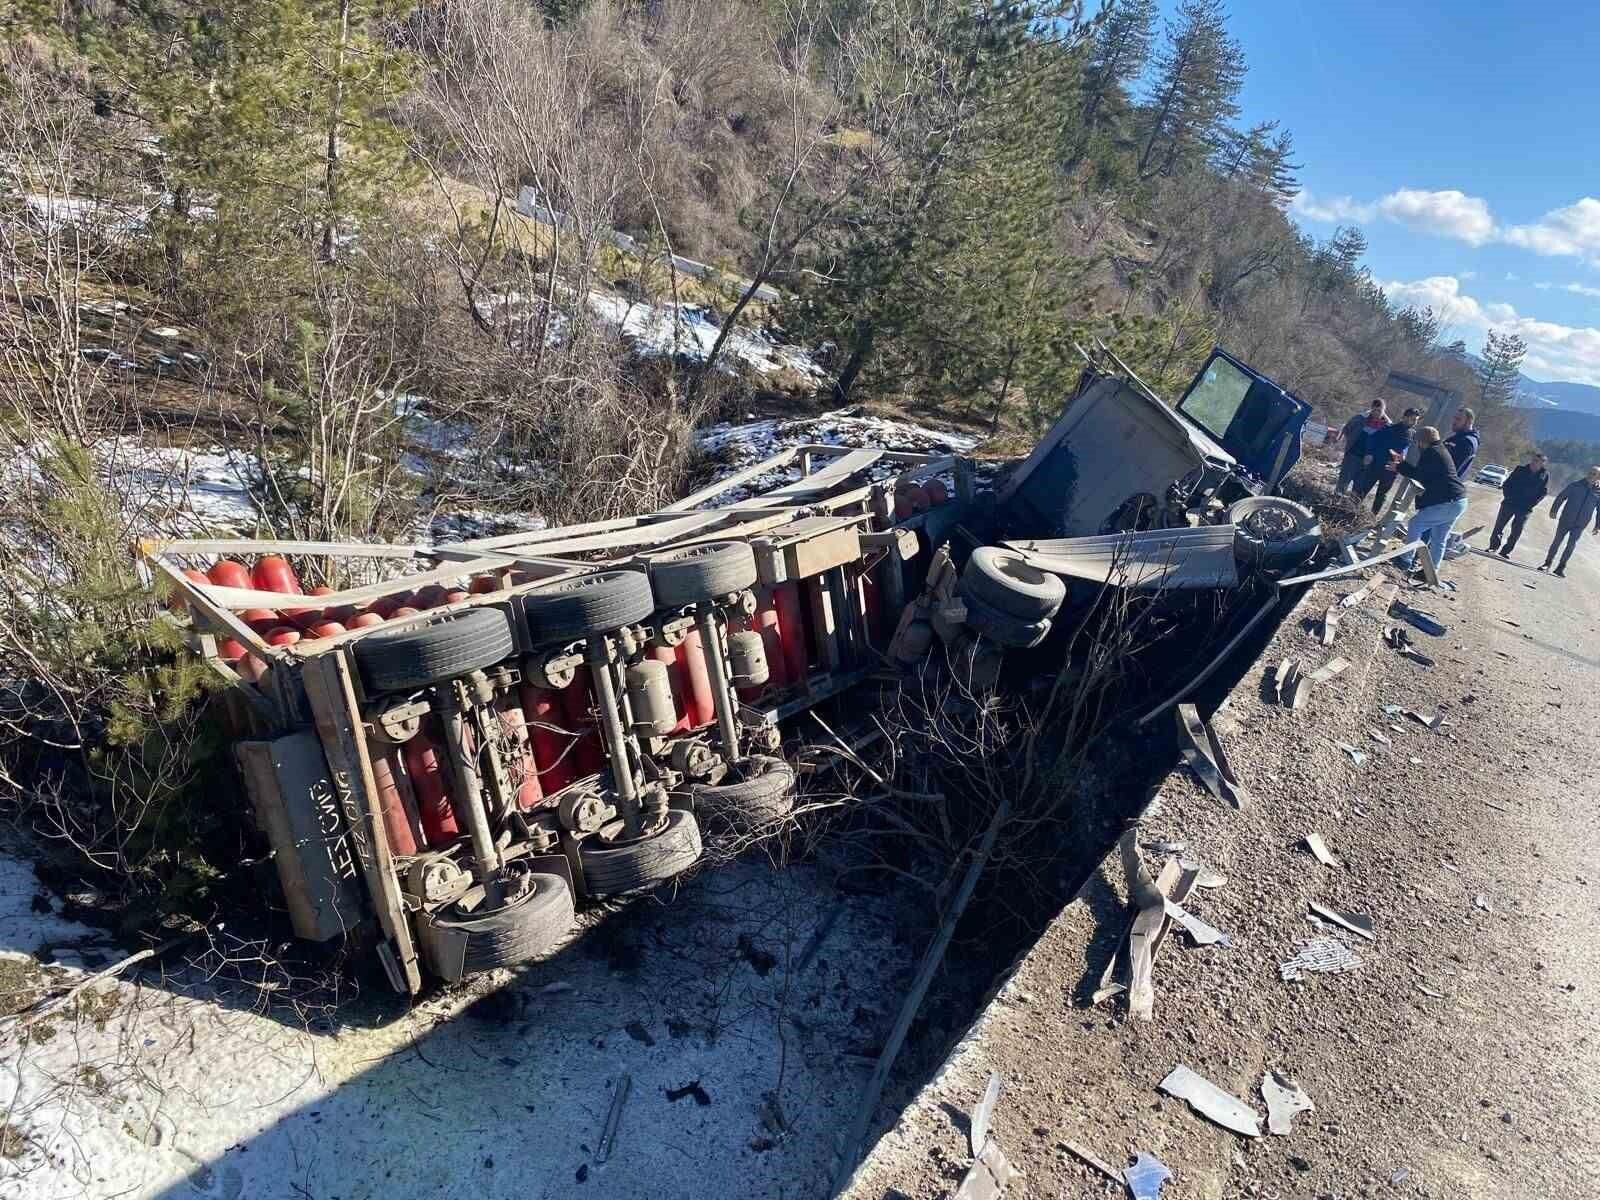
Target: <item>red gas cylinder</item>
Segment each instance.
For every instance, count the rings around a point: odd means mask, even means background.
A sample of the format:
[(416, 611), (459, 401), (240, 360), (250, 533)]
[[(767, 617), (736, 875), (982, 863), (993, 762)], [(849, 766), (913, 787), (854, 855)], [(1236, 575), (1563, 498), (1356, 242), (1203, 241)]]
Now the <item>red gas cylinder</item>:
[[(183, 594), (175, 589), (168, 601), (168, 608), (172, 611), (179, 612), (186, 611), (189, 605)], [(192, 582), (204, 584), (210, 582), (207, 575), (195, 568), (184, 568), (182, 574)]]
[(789, 685), (788, 663), (783, 648), (780, 619), (773, 594), (769, 592), (761, 594), (756, 615), (747, 622), (748, 627), (762, 636), (767, 659), (771, 688), (775, 691), (781, 691)]
[(404, 745), (402, 758), (416, 798), (419, 819), (426, 845), (434, 846), (452, 839), (460, 834), (449, 793), (449, 769), (434, 719), (430, 717), (423, 725), (422, 730)]
[(447, 592), (443, 599), (442, 604), (447, 605), (457, 604), (469, 598), (468, 592), (457, 589)]
[(689, 710), (690, 701), (687, 694), (684, 669), (679, 660), (677, 647), (654, 644), (646, 650), (647, 657), (666, 664), (669, 683), (678, 719), (670, 733), (685, 732), (693, 727)]
[(430, 584), (417, 591), (415, 595), (414, 606), (419, 609), (432, 609), (442, 604), (447, 593), (445, 588), (438, 584)]
[(303, 594), (303, 589), (288, 561), (280, 555), (265, 555), (258, 559), (251, 573), (253, 584), (259, 590), (296, 594)]
[(412, 593), (406, 592), (400, 594), (384, 597), (374, 601), (368, 606), (368, 611), (375, 612), (385, 618), (392, 616), (396, 610), (402, 607), (411, 607), (415, 598)]
[(945, 503), (949, 500), (949, 491), (943, 480), (938, 478), (933, 478), (925, 482), (922, 486), (928, 500), (930, 507), (936, 507)]
[[(307, 608), (285, 608), (285, 614), (292, 623), (304, 630), (309, 630), (311, 627), (329, 620), (337, 620), (322, 607), (309, 607)], [(334, 590), (326, 585), (318, 585), (306, 592), (308, 596), (328, 595)]]
[(208, 581), (217, 586), (246, 589), (253, 589), (253, 584), (250, 571), (241, 563), (228, 559), (221, 559), (211, 567), (207, 574)]
[(524, 719), (529, 731), (541, 789), (544, 794), (553, 794), (573, 782), (576, 777), (575, 762), (569, 751), (573, 740), (556, 731), (566, 727), (566, 718), (559, 701), (559, 693), (525, 684), (520, 689)]
[(579, 775), (589, 775), (599, 772), (606, 764), (606, 754), (593, 711), (593, 702), (588, 667), (579, 667), (574, 682), (561, 691), (563, 711), (569, 728), (578, 731), (578, 739), (573, 751)]
[(369, 611), (356, 614), (347, 623), (347, 627), (352, 629), (369, 627), (383, 623), (384, 619), (379, 613)]
[(282, 622), (277, 612), (270, 610), (257, 608), (245, 610), (239, 613), (239, 619), (259, 633), (265, 633), (280, 626)]
[(401, 789), (399, 780), (400, 748), (392, 745), (375, 745), (370, 745), (373, 777), (384, 827), (391, 854), (414, 855), (419, 848), (414, 820)]
[(677, 648), (677, 657), (685, 687), (686, 708), (690, 729), (698, 729), (713, 723), (716, 717), (715, 700), (700, 634), (697, 629), (691, 629)]
[(524, 811), (537, 807), (544, 798), (525, 716), (516, 696), (506, 693), (499, 697), (496, 703), (508, 745), (512, 748), (507, 768), (516, 787), (517, 806)]
[(492, 575), (477, 575), (471, 581), (469, 589), (471, 594), (485, 594), (494, 592), (500, 589), (500, 584), (498, 578)]
[(315, 639), (335, 636), (346, 632), (346, 628), (341, 622), (325, 620), (310, 627), (307, 631), (308, 637)]
[(930, 496), (922, 485), (913, 484), (895, 489), (893, 506), (895, 518), (902, 520), (927, 510), (930, 505)]
[(392, 610), (388, 615), (390, 619), (397, 619), (417, 615), (423, 610), (409, 606), (402, 606)]
[(293, 645), (301, 641), (303, 636), (300, 630), (285, 626), (281, 626), (270, 630), (264, 635), (268, 645), (283, 646)]
[(805, 625), (798, 583), (790, 581), (779, 585), (774, 589), (773, 598), (785, 666), (785, 676), (790, 685), (799, 684), (807, 678), (808, 653), (806, 644)]
[(230, 638), (218, 643), (218, 654), (225, 661), (232, 663), (236, 662), (245, 657), (246, 653), (245, 647), (238, 641)]

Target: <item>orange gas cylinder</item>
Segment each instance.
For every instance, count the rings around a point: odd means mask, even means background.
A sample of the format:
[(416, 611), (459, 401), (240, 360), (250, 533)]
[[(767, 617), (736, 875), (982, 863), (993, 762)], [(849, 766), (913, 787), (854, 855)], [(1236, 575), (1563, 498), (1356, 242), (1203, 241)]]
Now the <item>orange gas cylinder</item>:
[(575, 763), (570, 753), (571, 739), (558, 732), (556, 728), (566, 728), (566, 718), (560, 704), (559, 693), (524, 683), (520, 690), (524, 720), (529, 730), (533, 756), (537, 765), (538, 779), (543, 794), (551, 795), (570, 784), (576, 778)]
[(606, 766), (606, 755), (594, 714), (588, 667), (579, 667), (574, 682), (561, 691), (563, 709), (568, 728), (578, 731), (578, 740), (573, 750), (578, 774), (584, 776), (600, 772)]
[(384, 619), (379, 613), (369, 611), (356, 614), (347, 623), (347, 627), (351, 629), (368, 627), (383, 623)]
[(278, 555), (265, 555), (258, 559), (251, 573), (252, 584), (259, 590), (295, 594), (303, 594), (303, 589), (292, 568), (286, 559)]
[(228, 559), (221, 559), (211, 567), (207, 574), (207, 579), (214, 585), (233, 588), (250, 589), (254, 587), (250, 572), (242, 563)]
[(792, 686), (806, 680), (808, 659), (804, 619), (798, 583), (791, 581), (779, 585), (774, 589), (773, 600), (778, 619), (778, 625), (787, 682)]
[(516, 789), (517, 806), (524, 811), (537, 807), (544, 799), (525, 715), (516, 696), (506, 693), (497, 698), (496, 705), (510, 751), (511, 762), (506, 765)]
[(421, 731), (404, 745), (402, 759), (416, 799), (419, 820), (426, 845), (435, 846), (452, 839), (460, 834), (449, 793), (449, 767), (439, 738), (435, 719), (431, 717), (423, 723)]
[(703, 728), (716, 720), (715, 701), (700, 634), (697, 629), (691, 629), (677, 648), (677, 657), (685, 687), (686, 706), (690, 729)]
[(678, 648), (666, 645), (652, 644), (647, 651), (647, 656), (666, 665), (668, 677), (678, 719), (670, 733), (686, 732), (693, 727), (691, 717), (683, 667), (678, 658)]
[(390, 852), (399, 855), (414, 855), (419, 849), (415, 819), (409, 809), (398, 778), (401, 755), (400, 746), (370, 744), (373, 779)]

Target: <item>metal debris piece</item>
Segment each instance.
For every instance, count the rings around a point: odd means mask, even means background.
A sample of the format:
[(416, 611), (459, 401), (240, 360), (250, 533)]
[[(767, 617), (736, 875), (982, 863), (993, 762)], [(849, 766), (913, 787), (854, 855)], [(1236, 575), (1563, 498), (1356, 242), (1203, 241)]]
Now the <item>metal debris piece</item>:
[(1406, 711), (1403, 706), (1394, 704), (1386, 704), (1382, 706), (1384, 714), (1395, 716), (1401, 715)]
[(1446, 860), (1441, 860), (1441, 865), (1446, 869), (1458, 874), (1460, 874), (1460, 868), (1456, 865)]
[(1180, 1063), (1159, 1084), (1160, 1091), (1187, 1102), (1193, 1111), (1221, 1126), (1245, 1136), (1255, 1138), (1261, 1136), (1260, 1116), (1249, 1106)]
[(1185, 762), (1205, 787), (1218, 799), (1236, 808), (1242, 808), (1250, 797), (1232, 771), (1220, 741), (1211, 727), (1199, 717), (1197, 709), (1193, 704), (1183, 703), (1176, 708), (1180, 746)]
[(1109, 1179), (1120, 1184), (1124, 1182), (1123, 1176), (1102, 1159), (1081, 1144), (1067, 1138), (1057, 1144), (1083, 1162)]
[(1274, 701), (1280, 704), (1288, 704), (1292, 695), (1292, 687), (1299, 674), (1298, 663), (1293, 659), (1285, 659), (1279, 663), (1273, 674), (1271, 685), (1271, 690)]
[(631, 1088), (631, 1074), (624, 1073), (619, 1076), (614, 1088), (613, 1099), (595, 1153), (595, 1162), (605, 1163), (613, 1150), (622, 1112)]
[(1324, 646), (1330, 646), (1334, 644), (1339, 621), (1344, 611), (1339, 604), (1335, 604), (1327, 607), (1322, 616), (1319, 632), (1320, 643)]
[(1390, 1184), (1397, 1187), (1404, 1183), (1409, 1177), (1411, 1173), (1409, 1168), (1400, 1168), (1393, 1173), (1389, 1180)]
[(1285, 1078), (1275, 1070), (1268, 1070), (1261, 1078), (1261, 1092), (1268, 1109), (1268, 1131), (1275, 1136), (1286, 1136), (1290, 1134), (1292, 1118), (1302, 1112), (1315, 1111), (1313, 1102), (1295, 1083)]
[(1333, 678), (1345, 670), (1351, 665), (1349, 661), (1342, 657), (1336, 657), (1329, 662), (1311, 673), (1309, 677), (1310, 682), (1314, 684), (1324, 683)]
[(1412, 709), (1405, 709), (1404, 714), (1430, 730), (1435, 732), (1449, 722), (1442, 712), (1436, 713), (1430, 717)]
[(1423, 984), (1417, 983), (1417, 988), (1421, 993), (1431, 998), (1445, 998), (1445, 994), (1434, 990)]
[(1355, 766), (1361, 767), (1367, 759), (1367, 755), (1356, 747), (1344, 741), (1334, 740), (1333, 744), (1339, 749), (1345, 752), (1352, 760)]
[(1424, 762), (1422, 758), (1415, 756), (1410, 756), (1408, 762), (1412, 765), (1420, 765)]
[(1392, 744), (1391, 740), (1388, 736), (1377, 730), (1369, 728), (1367, 732), (1370, 737), (1376, 742), (1381, 745), (1388, 746)]
[(1369, 582), (1342, 597), (1339, 602), (1340, 607), (1348, 609), (1360, 604), (1372, 592), (1373, 584)]
[(1419, 540), (1412, 541), (1379, 554), (1347, 564), (1311, 574), (1282, 579), (1279, 582), (1280, 588), (1332, 578), (1354, 573), (1354, 572), (1423, 548), (1425, 544)]
[(1280, 965), (1280, 978), (1286, 981), (1297, 981), (1303, 979), (1306, 973), (1341, 973), (1359, 968), (1363, 962), (1347, 944), (1333, 937), (1319, 937), (1304, 943), (1292, 958)]
[(1181, 905), (1168, 901), (1166, 905), (1166, 914), (1178, 923), (1194, 940), (1196, 944), (1201, 946), (1219, 944), (1231, 948), (1232, 942), (1228, 936), (1208, 923), (1185, 910)]
[(1210, 890), (1223, 887), (1227, 881), (1227, 876), (1192, 859), (1184, 859), (1182, 865), (1187, 868), (1192, 866), (1197, 872), (1194, 882), (1194, 886)]
[(996, 1200), (1014, 1178), (1014, 1171), (997, 1142), (991, 1138), (985, 1144), (955, 1193), (955, 1200)]
[(1181, 840), (1159, 840), (1144, 844), (1144, 849), (1156, 854), (1182, 854), (1187, 848), (1186, 842)]
[(1173, 1176), (1157, 1156), (1141, 1150), (1137, 1155), (1134, 1163), (1123, 1169), (1122, 1176), (1134, 1200), (1158, 1200), (1162, 1185)]
[(1482, 802), (1487, 806), (1501, 812), (1510, 813), (1515, 811), (1507, 806), (1488, 800)]
[(1486, 912), (1493, 913), (1493, 909), (1484, 894), (1480, 893), (1474, 896), (1474, 905), (1478, 908)]
[(1329, 867), (1338, 867), (1343, 866), (1342, 861), (1330, 852), (1319, 832), (1313, 832), (1308, 834), (1302, 839), (1303, 843), (1317, 859), (1322, 864)]
[(1435, 637), (1443, 637), (1447, 631), (1446, 627), (1430, 614), (1399, 601), (1394, 603), (1394, 614), (1421, 631)]
[(1308, 904), (1313, 913), (1324, 920), (1340, 926), (1369, 940), (1375, 940), (1375, 927), (1371, 916), (1359, 913), (1340, 913), (1311, 899)]
[(988, 1139), (990, 1120), (1001, 1090), (1001, 1079), (997, 1072), (990, 1071), (985, 1091), (972, 1113), (969, 1128), (969, 1139), (972, 1152), (975, 1158), (980, 1154), (984, 1145)]

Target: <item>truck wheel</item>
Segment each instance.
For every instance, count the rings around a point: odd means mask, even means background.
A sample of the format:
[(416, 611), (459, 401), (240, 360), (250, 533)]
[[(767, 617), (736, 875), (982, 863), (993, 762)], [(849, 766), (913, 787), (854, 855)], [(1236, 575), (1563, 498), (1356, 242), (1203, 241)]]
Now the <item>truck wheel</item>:
[[(439, 931), (465, 934), (467, 940), (462, 975), (503, 967), (511, 967), (555, 949), (569, 933), (575, 921), (574, 898), (564, 879), (557, 875), (536, 873), (528, 875), (528, 889), (499, 909), (464, 911), (459, 901), (422, 920), (424, 943), (428, 940), (427, 924), (431, 922)], [(471, 889), (463, 899), (483, 896), (481, 885)]]
[(981, 599), (970, 595), (963, 583), (957, 590), (967, 610), (965, 624), (976, 633), (1000, 645), (1013, 648), (1030, 648), (1039, 644), (1049, 632), (1052, 623), (1049, 618), (1027, 621), (997, 610)]
[(982, 546), (973, 552), (961, 576), (961, 582), (968, 593), (996, 611), (1029, 624), (1053, 616), (1065, 598), (1065, 585), (1061, 578), (1033, 567), (1017, 554), (994, 546)]
[(607, 842), (598, 834), (585, 839), (578, 846), (586, 890), (591, 896), (610, 896), (656, 886), (682, 873), (700, 859), (702, 848), (699, 827), (692, 813), (680, 810), (669, 810), (665, 828), (637, 839)]
[(705, 601), (752, 587), (758, 578), (754, 552), (746, 542), (720, 541), (667, 550), (647, 557), (648, 569), (656, 599), (661, 607), (668, 608)]
[(529, 592), (523, 597), (523, 609), (533, 642), (538, 645), (571, 642), (595, 633), (609, 632), (645, 620), (656, 607), (648, 577), (641, 571), (620, 569), (596, 572), (553, 583)]
[(735, 832), (767, 830), (779, 824), (793, 811), (796, 780), (794, 769), (780, 758), (752, 757), (746, 766), (743, 778), (716, 785), (696, 784), (690, 789), (696, 811), (704, 817), (708, 825), (719, 824)]
[(1298, 567), (1310, 559), (1321, 545), (1321, 529), (1314, 512), (1302, 505), (1280, 497), (1262, 496), (1240, 500), (1229, 506), (1226, 520), (1235, 526), (1235, 555), (1241, 562), (1265, 571), (1281, 571)]
[(353, 653), (370, 692), (381, 693), (411, 690), (493, 665), (513, 655), (515, 647), (511, 628), (503, 610), (485, 607), (463, 612), (435, 624), (390, 630), (380, 629), (354, 642)]

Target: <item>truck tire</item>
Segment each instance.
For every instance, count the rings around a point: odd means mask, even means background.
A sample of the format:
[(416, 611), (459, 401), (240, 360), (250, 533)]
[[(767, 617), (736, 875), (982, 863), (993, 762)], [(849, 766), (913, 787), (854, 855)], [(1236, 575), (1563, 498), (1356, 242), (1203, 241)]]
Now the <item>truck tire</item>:
[(624, 842), (605, 842), (598, 835), (584, 839), (578, 847), (586, 891), (592, 896), (611, 896), (657, 886), (683, 873), (701, 857), (702, 849), (699, 827), (692, 813), (681, 810), (669, 810), (665, 827), (658, 832)]
[(1280, 497), (1262, 496), (1242, 499), (1229, 506), (1226, 520), (1235, 526), (1235, 553), (1240, 562), (1264, 571), (1275, 572), (1296, 568), (1308, 561), (1320, 547), (1322, 538), (1321, 528), (1314, 513), (1303, 505)]
[(719, 541), (668, 550), (649, 556), (647, 560), (651, 583), (658, 604), (665, 609), (705, 601), (752, 587), (758, 579), (754, 552), (747, 543), (735, 541)]
[[(488, 912), (462, 910), (459, 901), (424, 919), (443, 931), (464, 933), (467, 939), (462, 975), (516, 965), (557, 948), (575, 923), (574, 898), (565, 880), (554, 874), (530, 873), (528, 890), (504, 906)], [(481, 885), (467, 893), (482, 895)]]
[(572, 642), (596, 633), (610, 632), (644, 620), (656, 607), (648, 577), (639, 570), (619, 569), (595, 572), (556, 582), (527, 593), (523, 599), (523, 609), (533, 643), (537, 645)]
[(463, 612), (433, 624), (389, 630), (381, 629), (353, 643), (354, 656), (369, 690), (374, 693), (409, 691), (493, 665), (513, 655), (516, 646), (506, 614), (498, 608), (485, 607)]
[(708, 826), (721, 825), (734, 832), (769, 830), (783, 821), (793, 810), (797, 777), (793, 768), (781, 759), (766, 757), (751, 757), (743, 778), (715, 785), (697, 784), (690, 789), (696, 811)]
[(1016, 553), (992, 546), (982, 546), (973, 552), (961, 576), (961, 582), (967, 592), (997, 612), (1014, 617), (1026, 624), (1053, 616), (1065, 598), (1065, 585), (1061, 578), (1033, 567)]
[(984, 601), (966, 592), (964, 583), (958, 587), (958, 592), (967, 610), (965, 624), (976, 633), (1000, 645), (1012, 648), (1031, 648), (1043, 641), (1052, 626), (1049, 618), (1027, 621), (997, 610)]

